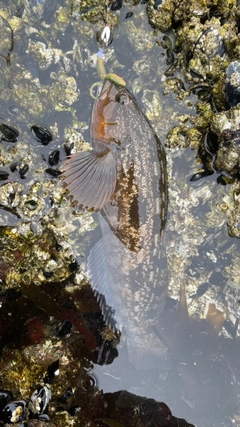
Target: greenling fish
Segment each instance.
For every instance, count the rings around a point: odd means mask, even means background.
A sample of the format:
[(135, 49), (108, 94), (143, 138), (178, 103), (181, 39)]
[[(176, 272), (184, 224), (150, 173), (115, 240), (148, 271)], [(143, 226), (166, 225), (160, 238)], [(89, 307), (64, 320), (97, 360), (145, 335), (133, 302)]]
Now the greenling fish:
[(167, 187), (165, 153), (162, 145), (147, 119), (138, 107), (137, 102), (125, 86), (120, 84), (121, 80), (113, 79), (108, 75), (104, 82), (100, 95), (95, 101), (92, 114), (91, 133), (93, 145), (92, 151), (73, 154), (64, 162), (62, 179), (73, 198), (81, 207), (98, 210), (102, 237), (92, 249), (88, 259), (88, 270), (92, 285), (96, 292), (106, 321), (113, 329), (126, 330), (129, 359), (138, 369), (147, 369), (161, 365), (166, 353), (166, 348), (153, 331), (151, 327), (159, 317), (164, 306), (167, 289), (167, 266), (163, 233), (165, 228), (167, 211)]

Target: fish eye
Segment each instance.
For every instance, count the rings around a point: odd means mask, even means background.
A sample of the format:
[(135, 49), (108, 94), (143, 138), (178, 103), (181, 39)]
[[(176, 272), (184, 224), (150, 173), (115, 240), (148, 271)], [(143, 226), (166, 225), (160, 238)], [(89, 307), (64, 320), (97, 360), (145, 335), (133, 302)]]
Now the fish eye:
[(123, 105), (125, 105), (129, 103), (129, 97), (125, 94), (118, 93), (115, 98), (115, 101)]

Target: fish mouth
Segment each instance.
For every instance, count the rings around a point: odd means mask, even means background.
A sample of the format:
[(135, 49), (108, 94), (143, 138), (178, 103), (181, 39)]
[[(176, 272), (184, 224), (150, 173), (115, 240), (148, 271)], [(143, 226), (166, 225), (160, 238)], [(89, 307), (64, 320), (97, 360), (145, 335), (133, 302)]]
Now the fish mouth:
[(103, 124), (101, 125), (108, 126), (116, 126), (119, 124), (119, 120), (116, 116), (115, 106), (115, 102), (108, 96), (110, 91), (111, 91), (111, 88), (107, 88), (102, 97), (100, 94), (99, 103), (99, 109), (97, 113), (97, 120)]
[(111, 90), (111, 88), (113, 85), (113, 83), (107, 80), (104, 84), (104, 85), (100, 94), (98, 97), (98, 100), (105, 100), (108, 96), (110, 100), (109, 94)]

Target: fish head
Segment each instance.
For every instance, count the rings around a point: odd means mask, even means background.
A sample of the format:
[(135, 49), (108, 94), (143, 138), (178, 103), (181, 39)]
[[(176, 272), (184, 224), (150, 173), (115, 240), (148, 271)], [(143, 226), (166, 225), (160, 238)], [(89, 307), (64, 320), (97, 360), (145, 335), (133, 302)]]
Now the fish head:
[[(62, 168), (63, 172), (62, 179), (73, 198), (80, 206), (96, 210), (101, 209), (112, 199), (117, 183), (119, 157), (122, 152), (126, 152), (126, 148), (130, 145), (132, 130), (129, 121), (130, 114), (129, 107), (133, 105), (133, 97), (124, 86), (108, 78), (105, 80), (99, 97), (95, 100), (92, 114), (91, 133), (93, 141), (94, 149), (88, 152), (81, 152), (70, 155), (64, 163)], [(119, 76), (111, 75), (114, 78), (121, 82), (125, 83)]]
[(91, 129), (93, 142), (113, 143), (120, 145), (124, 143), (130, 134), (131, 130), (131, 118), (136, 115), (136, 111), (139, 110), (134, 98), (127, 89), (127, 88), (108, 79), (105, 79), (101, 92), (94, 105), (92, 116), (92, 125)]

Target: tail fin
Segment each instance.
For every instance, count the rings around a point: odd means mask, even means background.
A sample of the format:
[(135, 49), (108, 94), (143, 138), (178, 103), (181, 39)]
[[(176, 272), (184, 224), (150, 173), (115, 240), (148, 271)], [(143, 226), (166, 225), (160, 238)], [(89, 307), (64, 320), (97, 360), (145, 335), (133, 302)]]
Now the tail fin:
[(153, 332), (146, 331), (140, 335), (140, 339), (136, 336), (133, 337), (127, 336), (128, 354), (129, 360), (132, 365), (138, 370), (165, 369), (167, 366), (167, 355), (168, 349), (163, 343)]

